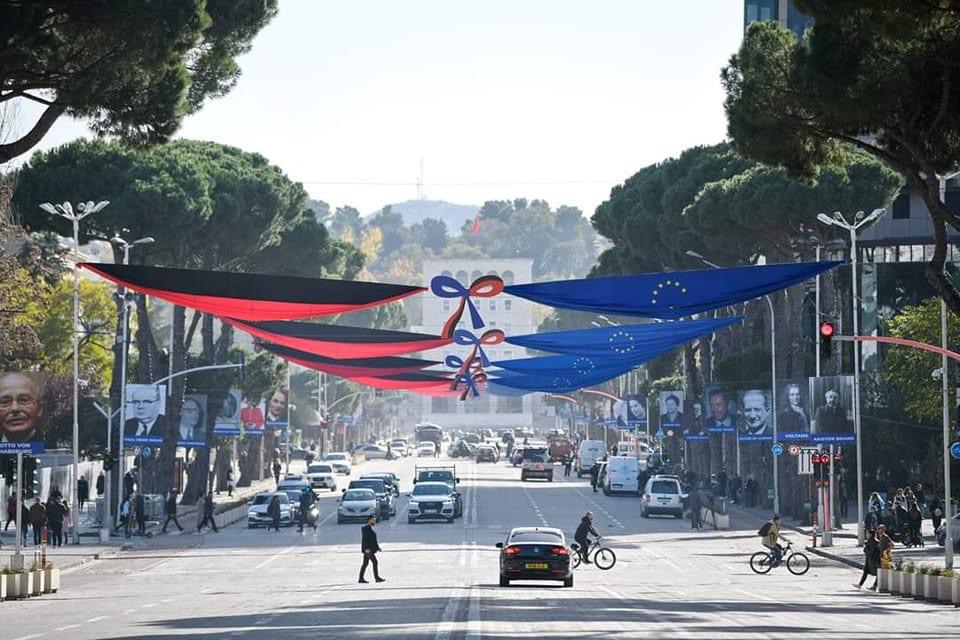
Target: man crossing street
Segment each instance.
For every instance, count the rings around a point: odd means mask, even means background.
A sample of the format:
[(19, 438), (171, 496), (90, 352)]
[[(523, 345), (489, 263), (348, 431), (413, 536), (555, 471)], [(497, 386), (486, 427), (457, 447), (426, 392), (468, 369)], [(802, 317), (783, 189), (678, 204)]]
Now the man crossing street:
[(197, 528), (198, 534), (208, 522), (216, 534), (219, 531), (214, 518), (214, 507), (213, 494), (212, 490), (208, 490), (208, 492), (204, 499), (203, 506), (203, 517)]
[(171, 489), (165, 504), (165, 510), (166, 518), (162, 529), (162, 533), (166, 533), (167, 527), (171, 521), (176, 525), (179, 531), (183, 531), (183, 528), (177, 520), (177, 489)]
[(361, 530), (362, 534), (361, 544), (363, 556), (363, 561), (360, 570), (359, 579), (358, 583), (366, 583), (365, 574), (368, 564), (372, 565), (375, 581), (378, 583), (386, 581), (379, 575), (378, 564), (376, 554), (381, 550), (378, 541), (374, 526), (376, 519), (374, 516), (370, 516)]

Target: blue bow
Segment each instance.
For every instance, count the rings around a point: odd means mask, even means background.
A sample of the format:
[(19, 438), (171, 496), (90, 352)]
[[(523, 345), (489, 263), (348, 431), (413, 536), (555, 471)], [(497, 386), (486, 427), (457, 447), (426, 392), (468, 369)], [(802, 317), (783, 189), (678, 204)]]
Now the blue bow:
[(491, 329), (478, 336), (468, 330), (458, 330), (454, 332), (453, 339), (455, 344), (474, 347), (468, 362), (477, 356), (479, 356), (482, 367), (490, 367), (490, 362), (482, 347), (484, 345), (491, 346), (499, 344), (503, 342), (505, 338), (504, 332), (498, 329)]
[(469, 308), (473, 329), (479, 329), (485, 326), (478, 310), (472, 301), (470, 296), (481, 297), (492, 297), (502, 292), (503, 288), (503, 281), (497, 276), (483, 276), (475, 280), (468, 289), (453, 277), (440, 275), (431, 279), (431, 290), (434, 295), (443, 298), (460, 298), (459, 308), (452, 315), (444, 329), (444, 335), (447, 336), (460, 320), (465, 305)]

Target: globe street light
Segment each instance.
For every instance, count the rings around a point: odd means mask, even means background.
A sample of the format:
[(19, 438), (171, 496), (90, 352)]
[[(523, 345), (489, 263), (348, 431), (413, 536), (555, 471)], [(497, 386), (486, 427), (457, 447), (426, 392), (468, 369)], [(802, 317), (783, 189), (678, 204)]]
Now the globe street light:
[(73, 544), (79, 544), (79, 507), (77, 487), (79, 476), (79, 348), (78, 342), (80, 309), (79, 300), (79, 222), (88, 216), (98, 212), (110, 204), (108, 200), (95, 203), (91, 201), (78, 203), (76, 212), (70, 202), (64, 202), (60, 204), (43, 203), (38, 206), (47, 213), (65, 218), (72, 223), (74, 247), (73, 315), (72, 324), (73, 377), (73, 471), (71, 493), (72, 512), (77, 523), (73, 528)]
[(824, 213), (817, 213), (817, 220), (826, 225), (839, 227), (848, 231), (850, 235), (851, 250), (852, 300), (853, 309), (852, 313), (854, 345), (854, 390), (853, 394), (854, 424), (856, 444), (857, 492), (858, 516), (858, 545), (863, 547), (864, 537), (863, 469), (862, 464), (860, 400), (860, 351), (856, 339), (859, 332), (859, 313), (858, 272), (856, 236), (858, 230), (878, 219), (886, 210), (882, 208), (877, 208), (867, 215), (862, 211), (858, 211), (855, 215), (853, 223), (848, 222), (841, 212), (836, 211), (830, 216)]

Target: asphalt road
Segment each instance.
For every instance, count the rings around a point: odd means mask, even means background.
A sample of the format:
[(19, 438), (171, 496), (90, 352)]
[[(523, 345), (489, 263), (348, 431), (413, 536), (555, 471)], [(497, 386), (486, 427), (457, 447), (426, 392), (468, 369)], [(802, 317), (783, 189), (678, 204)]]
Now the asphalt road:
[[(757, 548), (756, 523), (744, 523), (740, 532), (690, 531), (688, 522), (666, 518), (640, 519), (637, 497), (609, 497), (592, 493), (585, 479), (520, 483), (519, 470), (505, 465), (456, 461), (465, 501), (465, 517), (453, 523), (407, 524), (402, 497), (397, 517), (377, 524), (381, 545), (380, 566), (387, 583), (356, 584), (361, 556), (359, 524), (336, 525), (335, 495), (322, 493), (322, 521), (318, 532), (248, 530), (243, 522), (214, 533), (174, 535), (161, 542), (170, 548), (132, 552), (82, 565), (64, 575), (61, 593), (30, 600), (0, 603), (0, 636), (5, 640), (52, 638), (86, 639), (281, 638), (477, 639), (482, 638), (931, 638), (960, 637), (960, 616), (955, 609), (854, 590), (855, 571), (814, 556), (809, 574), (796, 578), (780, 568), (765, 576), (753, 575), (746, 561)], [(617, 567), (605, 573), (593, 567), (577, 569), (573, 589), (534, 582), (497, 587), (497, 551), (494, 546), (512, 526), (559, 526), (571, 535), (581, 515), (594, 510), (598, 527), (618, 555)], [(410, 491), (415, 458), (398, 461), (370, 461), (357, 471), (392, 469), (401, 476), (403, 491)]]

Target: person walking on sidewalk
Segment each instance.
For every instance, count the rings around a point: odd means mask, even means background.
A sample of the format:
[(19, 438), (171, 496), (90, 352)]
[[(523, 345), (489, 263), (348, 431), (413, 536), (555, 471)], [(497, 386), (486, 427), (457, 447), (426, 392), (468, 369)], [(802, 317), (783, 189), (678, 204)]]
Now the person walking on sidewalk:
[(880, 567), (886, 569), (893, 569), (893, 552), (895, 544), (886, 532), (886, 526), (881, 524), (876, 528), (876, 535), (880, 549)]
[(702, 529), (702, 523), (701, 519), (703, 503), (702, 495), (698, 487), (694, 487), (690, 492), (688, 498), (688, 507), (690, 511), (691, 528), (699, 530)]
[(85, 476), (81, 475), (77, 482), (77, 493), (79, 510), (82, 511), (85, 504), (89, 498), (89, 484)]
[(943, 508), (943, 504), (937, 494), (933, 494), (928, 505), (932, 523), (935, 533), (939, 528), (944, 515)]
[(146, 521), (145, 499), (143, 495), (139, 490), (134, 495), (133, 501), (131, 505), (137, 526), (137, 533), (142, 536), (146, 533), (145, 529)]
[(125, 538), (130, 538), (130, 529), (132, 513), (131, 512), (132, 507), (131, 503), (134, 496), (127, 496), (123, 501), (120, 508), (120, 518), (119, 522), (115, 528), (118, 531), (121, 525), (124, 529)]
[(34, 546), (39, 546), (41, 542), (41, 531), (47, 524), (47, 515), (45, 506), (41, 502), (38, 496), (29, 510), (29, 522), (33, 529)]
[(361, 545), (363, 557), (358, 583), (366, 583), (365, 574), (368, 564), (372, 565), (375, 581), (378, 583), (386, 581), (379, 575), (378, 564), (376, 554), (381, 550), (374, 527), (376, 520), (375, 516), (370, 516), (361, 530)]
[(208, 522), (216, 534), (218, 531), (214, 517), (214, 507), (213, 494), (212, 490), (209, 490), (203, 501), (203, 517), (197, 529), (198, 534)]
[(275, 479), (275, 482), (279, 485), (282, 466), (279, 460), (274, 459), (272, 467), (273, 475)]
[(171, 521), (176, 525), (179, 531), (183, 531), (183, 528), (177, 520), (177, 489), (171, 489), (165, 504), (165, 510), (166, 518), (162, 529), (162, 533), (166, 533), (167, 527)]
[(6, 521), (4, 531), (6, 531), (12, 521), (16, 527), (17, 499), (17, 495), (15, 491), (10, 494), (8, 498), (6, 508)]
[(105, 490), (105, 473), (101, 471), (97, 478), (95, 487), (96, 491), (98, 497), (103, 497)]
[(597, 487), (599, 478), (599, 474), (601, 466), (599, 460), (596, 460), (590, 470), (591, 481), (591, 485), (594, 493), (598, 491)]
[(227, 471), (227, 481), (228, 497), (232, 497), (232, 495), (234, 488), (234, 473), (232, 467)]
[(923, 516), (918, 503), (914, 500), (909, 506), (907, 513), (907, 528), (908, 532), (907, 541), (907, 546), (917, 547), (924, 546), (924, 543), (921, 531)]
[(266, 511), (271, 518), (271, 523), (267, 528), (267, 532), (269, 532), (270, 528), (273, 527), (278, 534), (279, 530), (281, 511), (279, 497), (274, 494)]
[(46, 507), (47, 521), (50, 534), (48, 542), (51, 547), (58, 547), (62, 546), (63, 537), (64, 519), (65, 515), (64, 506), (61, 502), (59, 497), (53, 496), (48, 501)]
[(568, 453), (568, 454), (564, 456), (563, 463), (564, 473), (564, 477), (571, 477), (572, 459), (572, 455)]
[(867, 537), (864, 546), (864, 551), (865, 557), (862, 575), (858, 583), (854, 583), (854, 587), (858, 589), (862, 587), (868, 576), (875, 576), (874, 584), (869, 588), (876, 591), (877, 587), (876, 575), (877, 577), (877, 570), (880, 566), (881, 554), (880, 543), (877, 539), (875, 530), (872, 529), (867, 531)]

